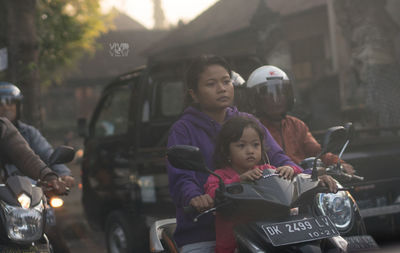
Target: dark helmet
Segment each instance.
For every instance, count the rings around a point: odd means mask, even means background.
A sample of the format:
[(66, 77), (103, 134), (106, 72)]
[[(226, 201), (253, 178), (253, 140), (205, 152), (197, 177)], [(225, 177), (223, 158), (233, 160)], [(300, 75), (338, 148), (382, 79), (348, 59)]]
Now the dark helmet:
[(249, 87), (255, 96), (254, 100), (256, 113), (260, 116), (264, 116), (278, 119), (283, 117), (286, 113), (292, 109), (294, 102), (293, 88), (292, 87), (291, 82), (285, 72), (275, 66), (267, 65), (258, 68), (251, 73), (246, 84), (248, 89)]
[(23, 98), (23, 96), (19, 88), (13, 84), (8, 82), (0, 81), (0, 103), (3, 104), (8, 104), (15, 103), (17, 107), (17, 119), (19, 119), (21, 111), (21, 102)]

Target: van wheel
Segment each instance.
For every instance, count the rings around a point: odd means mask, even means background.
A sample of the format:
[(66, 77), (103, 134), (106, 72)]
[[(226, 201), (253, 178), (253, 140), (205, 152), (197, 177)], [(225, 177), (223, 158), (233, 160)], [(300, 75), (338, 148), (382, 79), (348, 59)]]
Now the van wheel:
[(123, 212), (115, 211), (108, 216), (105, 229), (107, 248), (109, 253), (129, 253), (144, 252), (148, 251), (146, 241), (147, 236), (145, 230), (143, 230), (144, 222), (133, 222), (133, 219)]

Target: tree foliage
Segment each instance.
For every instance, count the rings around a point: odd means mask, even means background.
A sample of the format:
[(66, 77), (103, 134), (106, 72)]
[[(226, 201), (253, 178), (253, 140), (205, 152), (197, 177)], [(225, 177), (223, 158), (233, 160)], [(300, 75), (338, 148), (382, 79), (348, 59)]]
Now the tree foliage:
[(38, 0), (37, 5), (37, 33), (39, 38), (40, 48), (39, 61), (38, 65), (40, 74), (41, 84), (46, 86), (54, 82), (59, 84), (66, 72), (74, 68), (74, 65), (80, 57), (86, 53), (93, 53), (97, 47), (96, 38), (108, 30), (107, 21), (112, 17), (103, 15), (100, 9), (99, 0)]

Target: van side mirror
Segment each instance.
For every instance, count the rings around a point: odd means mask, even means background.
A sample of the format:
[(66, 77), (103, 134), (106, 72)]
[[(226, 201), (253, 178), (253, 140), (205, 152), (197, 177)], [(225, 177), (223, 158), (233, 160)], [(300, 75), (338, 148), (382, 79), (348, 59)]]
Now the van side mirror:
[(56, 164), (60, 164), (67, 163), (73, 160), (75, 155), (75, 151), (72, 147), (63, 145), (56, 148), (51, 155), (48, 162), (48, 166), (50, 166), (50, 167)]
[(88, 135), (87, 126), (87, 122), (86, 118), (78, 118), (77, 121), (77, 126), (78, 136), (83, 137), (81, 138), (86, 138)]

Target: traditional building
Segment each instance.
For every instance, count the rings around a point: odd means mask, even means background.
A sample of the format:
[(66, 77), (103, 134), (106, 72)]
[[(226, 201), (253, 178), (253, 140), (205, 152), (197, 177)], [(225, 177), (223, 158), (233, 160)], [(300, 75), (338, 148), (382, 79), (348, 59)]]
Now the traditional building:
[[(304, 105), (305, 111), (310, 112), (308, 119), (313, 128), (324, 128), (338, 123), (349, 118), (356, 120), (361, 114), (365, 98), (364, 91), (354, 78), (351, 62), (351, 49), (337, 24), (333, 0), (220, 0), (202, 14), (189, 23), (178, 28), (171, 32), (163, 39), (155, 43), (145, 51), (149, 58), (150, 63), (173, 61), (189, 58), (200, 54), (209, 53), (217, 54), (225, 57), (230, 61), (234, 69), (246, 78), (257, 67), (264, 64), (270, 64), (278, 66), (288, 72), (295, 85), (298, 100)], [(392, 14), (394, 8), (399, 8), (398, 4), (392, 4)]]

